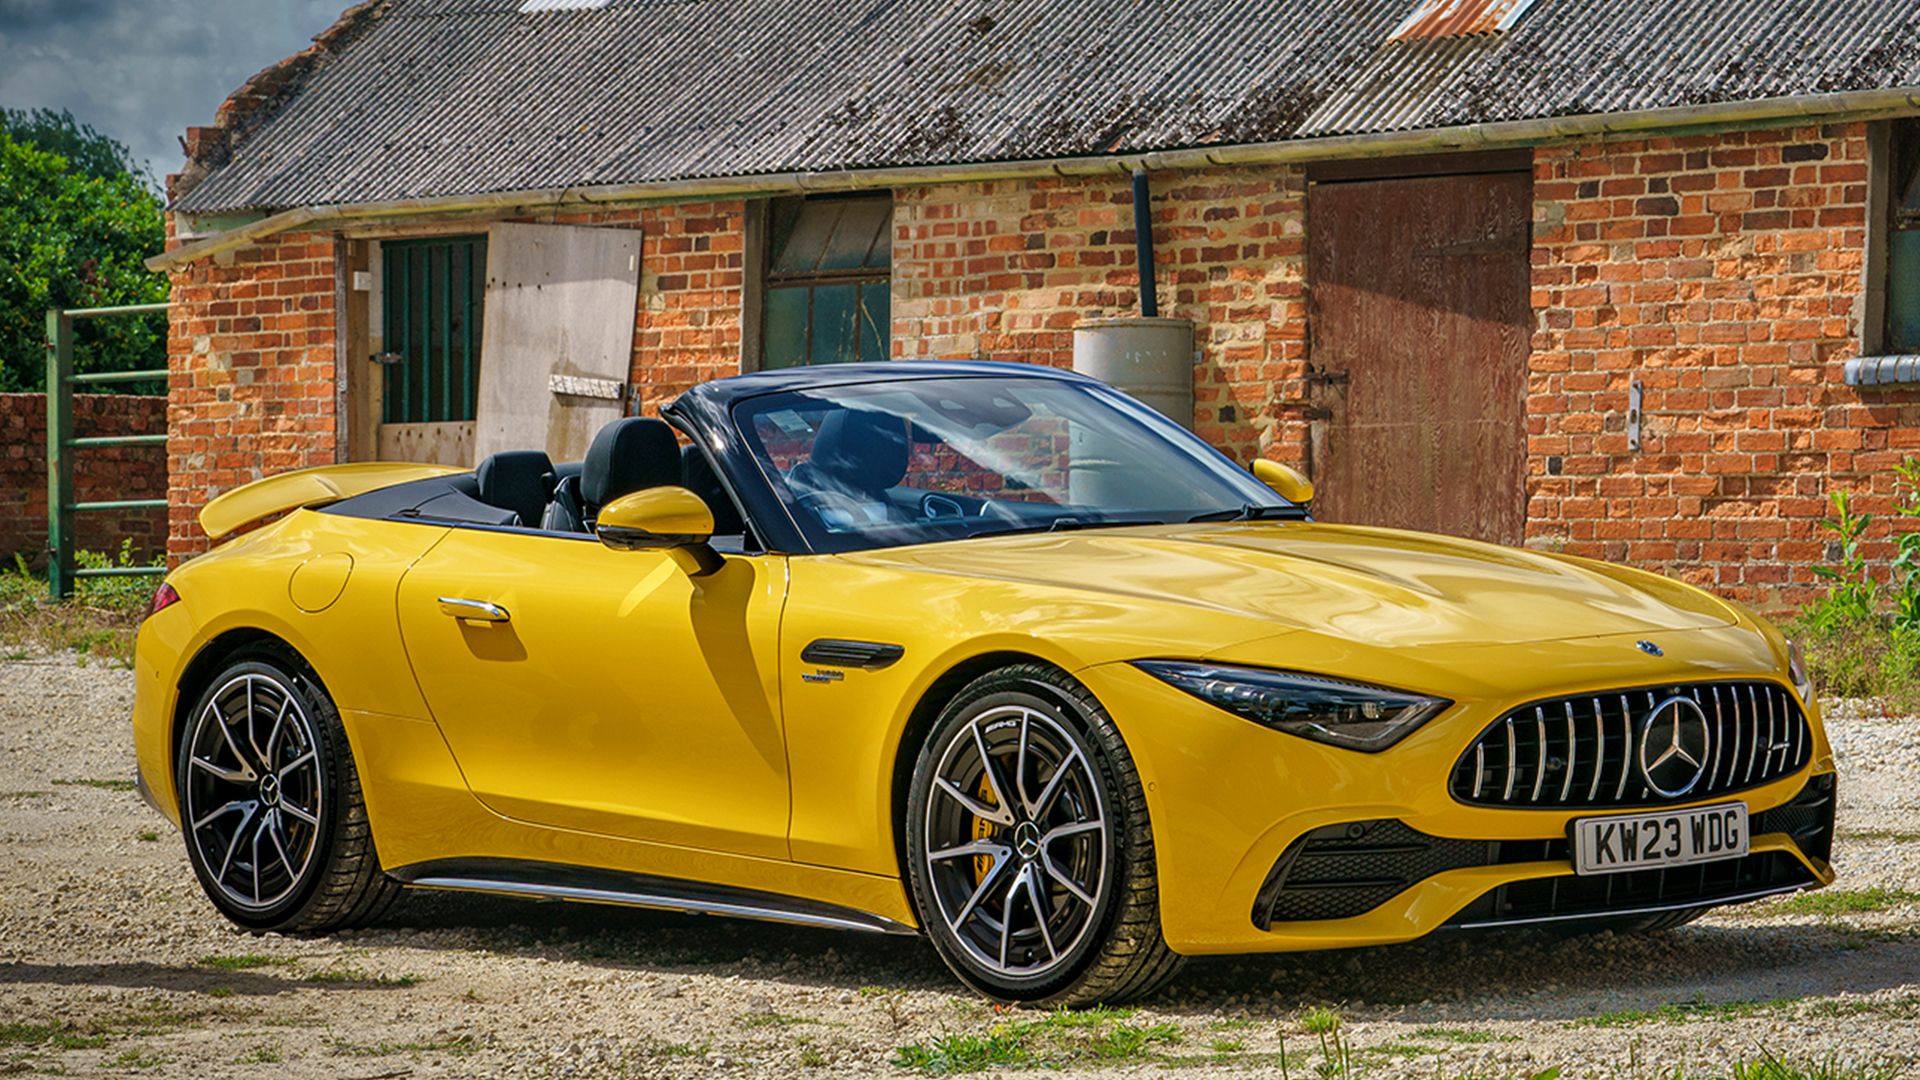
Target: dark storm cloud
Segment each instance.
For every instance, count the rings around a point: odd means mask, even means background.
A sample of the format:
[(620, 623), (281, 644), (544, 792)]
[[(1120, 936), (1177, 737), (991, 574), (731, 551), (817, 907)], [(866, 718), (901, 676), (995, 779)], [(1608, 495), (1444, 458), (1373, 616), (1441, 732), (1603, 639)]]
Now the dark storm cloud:
[(68, 108), (80, 119), (128, 145), (136, 157), (147, 161), (156, 178), (177, 170), (183, 159), (177, 139), (187, 126), (208, 124), (221, 101), (255, 72), (308, 46), (312, 37), (328, 27), (351, 0), (0, 0), (0, 108)]

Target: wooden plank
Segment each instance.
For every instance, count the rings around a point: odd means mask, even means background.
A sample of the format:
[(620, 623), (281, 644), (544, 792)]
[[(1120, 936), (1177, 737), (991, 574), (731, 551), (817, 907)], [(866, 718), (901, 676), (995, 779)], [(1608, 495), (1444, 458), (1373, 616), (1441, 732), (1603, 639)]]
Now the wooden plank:
[(1317, 515), (1325, 520), (1384, 525), (1518, 544), (1525, 536), (1525, 390), (1531, 319), (1529, 292), (1531, 177), (1523, 172), (1354, 182), (1316, 186), (1309, 200), (1309, 311), (1315, 404), (1326, 411), (1313, 436)]
[(623, 414), (624, 403), (551, 393), (550, 377), (557, 374), (629, 381), (637, 311), (641, 235), (637, 230), (546, 225), (498, 224), (489, 233), (473, 453), (481, 458), (499, 450), (544, 448), (556, 461), (581, 459), (597, 429)]
[(381, 425), (378, 434), (378, 461), (448, 465), (465, 468), (475, 465), (478, 459), (474, 452), (474, 422), (446, 422), (442, 423), (391, 423)]

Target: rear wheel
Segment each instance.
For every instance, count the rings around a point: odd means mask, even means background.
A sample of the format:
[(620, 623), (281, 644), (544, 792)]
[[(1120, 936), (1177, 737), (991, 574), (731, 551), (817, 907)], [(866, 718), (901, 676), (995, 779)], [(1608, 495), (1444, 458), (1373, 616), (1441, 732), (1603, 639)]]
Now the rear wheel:
[(368, 922), (387, 907), (401, 887), (381, 872), (368, 824), (357, 774), (337, 710), (315, 678), (295, 657), (264, 649), (237, 655), (211, 680), (188, 715), (176, 762), (176, 782), (188, 855), (205, 893), (230, 921), (251, 930), (326, 931)]
[(1024, 665), (986, 674), (967, 686), (945, 707), (920, 751), (912, 781), (905, 825), (912, 890), (919, 918), (945, 961), (968, 985), (1001, 1000), (1054, 1004), (1082, 1004), (1138, 997), (1158, 987), (1177, 971), (1181, 959), (1166, 946), (1160, 930), (1154, 850), (1142, 786), (1119, 734), (1095, 698), (1052, 667)]

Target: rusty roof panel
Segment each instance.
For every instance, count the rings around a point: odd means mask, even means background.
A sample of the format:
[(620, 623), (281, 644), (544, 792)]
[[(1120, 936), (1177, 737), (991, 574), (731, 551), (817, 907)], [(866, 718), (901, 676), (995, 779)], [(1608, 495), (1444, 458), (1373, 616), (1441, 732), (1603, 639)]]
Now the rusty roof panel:
[(1535, 0), (1421, 0), (1415, 10), (1389, 36), (1389, 41), (1440, 38), (1489, 34), (1507, 30), (1514, 26), (1532, 5)]
[(548, 10), (522, 15), (523, 0), (387, 0), (339, 52), (287, 90), (223, 163), (176, 201), (180, 210), (208, 212), (758, 174), (1087, 156), (1920, 85), (1920, 0), (1541, 0), (1505, 33), (1387, 41), (1415, 0), (618, 0), (593, 8), (535, 0)]

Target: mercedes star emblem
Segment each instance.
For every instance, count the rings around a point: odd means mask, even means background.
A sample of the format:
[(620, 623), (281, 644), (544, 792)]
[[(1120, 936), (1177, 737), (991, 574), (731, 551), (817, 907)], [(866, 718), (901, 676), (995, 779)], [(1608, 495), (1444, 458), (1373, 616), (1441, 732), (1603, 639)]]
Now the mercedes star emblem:
[(1649, 788), (1662, 797), (1678, 798), (1692, 791), (1704, 776), (1710, 755), (1712, 732), (1708, 721), (1699, 705), (1688, 697), (1675, 695), (1660, 702), (1651, 710), (1641, 726), (1638, 759), (1641, 773)]

